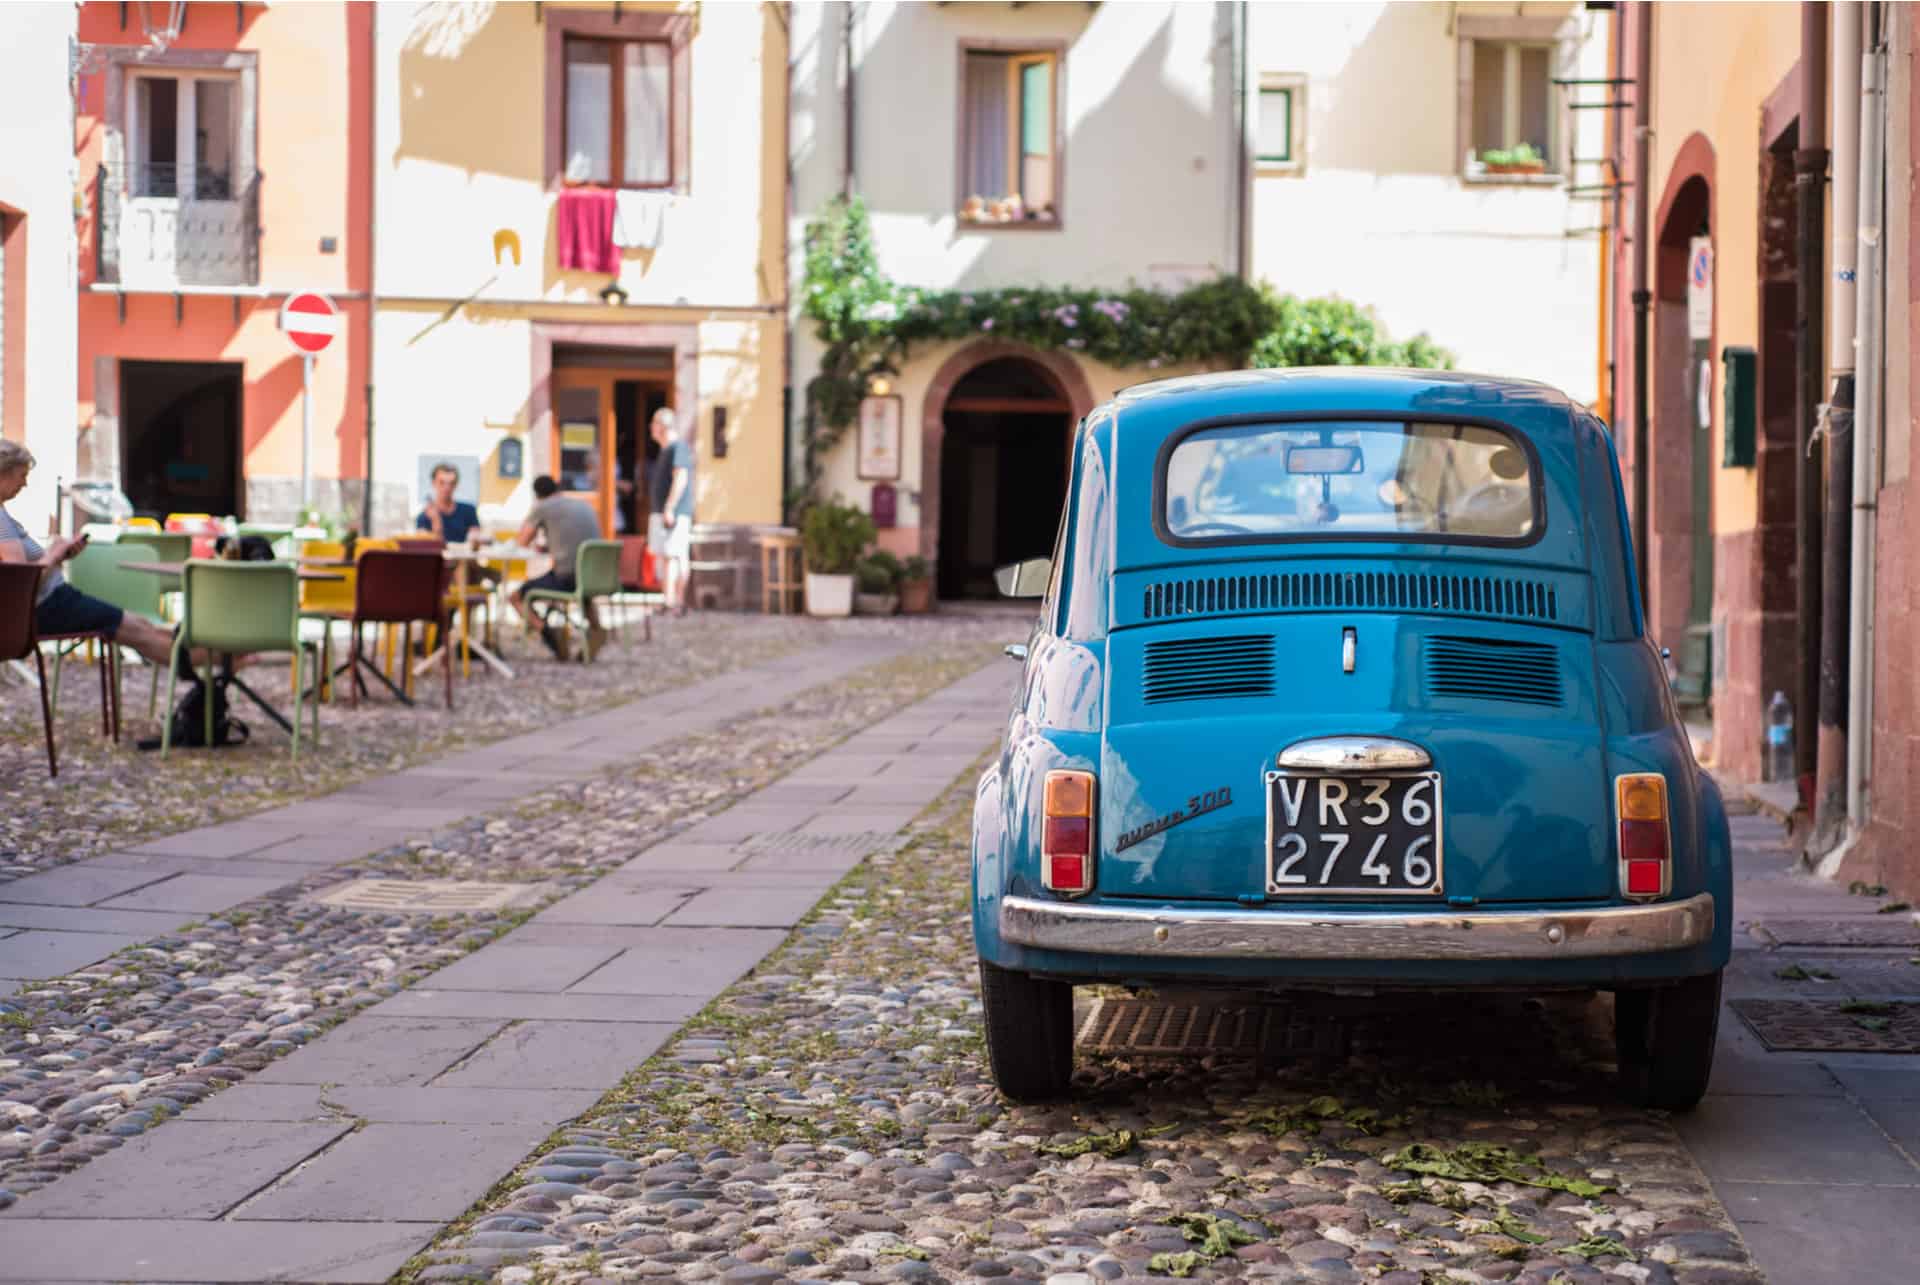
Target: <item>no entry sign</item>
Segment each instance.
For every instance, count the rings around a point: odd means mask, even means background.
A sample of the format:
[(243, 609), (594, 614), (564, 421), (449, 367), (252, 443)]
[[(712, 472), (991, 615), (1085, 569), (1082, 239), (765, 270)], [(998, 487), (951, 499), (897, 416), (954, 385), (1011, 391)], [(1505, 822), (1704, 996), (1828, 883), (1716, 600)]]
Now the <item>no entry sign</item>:
[(334, 304), (325, 296), (315, 292), (301, 292), (289, 296), (280, 310), (278, 323), (298, 352), (308, 355), (318, 354), (328, 346), (340, 328), (339, 317)]

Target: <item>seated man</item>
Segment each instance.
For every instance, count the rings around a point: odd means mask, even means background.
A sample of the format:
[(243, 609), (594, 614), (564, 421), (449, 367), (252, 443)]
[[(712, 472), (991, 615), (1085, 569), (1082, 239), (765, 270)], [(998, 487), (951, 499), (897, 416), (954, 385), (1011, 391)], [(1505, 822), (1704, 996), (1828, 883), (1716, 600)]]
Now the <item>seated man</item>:
[(481, 530), (481, 519), (474, 505), (454, 499), (459, 477), (457, 468), (450, 463), (443, 462), (435, 465), (430, 476), (431, 494), (425, 507), (416, 520), (416, 529), (441, 537), (448, 545), (464, 543)]
[(23, 490), (35, 460), (22, 444), (0, 439), (0, 561), (32, 563), (47, 568), (41, 579), (35, 611), (36, 631), (42, 636), (100, 631), (162, 667), (171, 662), (172, 631), (72, 588), (58, 568), (86, 546), (87, 537), (57, 537), (44, 549), (3, 507)]
[[(581, 543), (602, 537), (596, 510), (580, 499), (560, 494), (557, 482), (549, 475), (541, 475), (534, 480), (533, 489), (536, 501), (516, 538), (521, 545), (532, 545), (536, 532), (544, 530), (552, 566), (547, 572), (515, 588), (510, 600), (529, 628), (537, 628), (543, 641), (558, 659), (567, 659), (559, 633), (546, 622), (536, 619), (524, 596), (529, 589), (549, 589), (569, 593), (575, 586), (575, 556)], [(605, 631), (593, 617), (589, 606), (588, 654), (597, 652), (605, 637)]]

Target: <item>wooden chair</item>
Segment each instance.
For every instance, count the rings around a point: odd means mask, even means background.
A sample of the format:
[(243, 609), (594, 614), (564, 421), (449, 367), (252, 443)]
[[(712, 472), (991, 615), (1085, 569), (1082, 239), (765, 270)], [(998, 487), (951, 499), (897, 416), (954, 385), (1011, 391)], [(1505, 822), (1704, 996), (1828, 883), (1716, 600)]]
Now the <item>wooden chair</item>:
[(802, 545), (798, 534), (767, 532), (757, 536), (761, 562), (763, 614), (788, 614), (789, 608), (796, 613), (802, 609), (803, 582), (801, 569)]
[(105, 658), (101, 666), (103, 733), (117, 741), (119, 725), (117, 702), (117, 650), (104, 630), (77, 634), (39, 636), (35, 620), (39, 584), (45, 568), (26, 563), (0, 563), (0, 661), (24, 660), (30, 653), (36, 664), (50, 776), (57, 776), (58, 768), (53, 725), (54, 712), (52, 692), (39, 644), (44, 641), (67, 642), (92, 639), (101, 642)]

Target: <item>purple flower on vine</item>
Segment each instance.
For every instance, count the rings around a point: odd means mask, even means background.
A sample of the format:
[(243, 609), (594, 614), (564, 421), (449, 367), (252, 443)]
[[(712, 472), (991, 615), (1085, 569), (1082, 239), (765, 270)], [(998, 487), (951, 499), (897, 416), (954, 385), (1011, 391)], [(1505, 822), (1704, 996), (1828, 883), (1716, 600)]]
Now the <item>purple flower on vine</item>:
[(1092, 305), (1095, 311), (1099, 312), (1115, 324), (1121, 324), (1125, 322), (1130, 312), (1129, 306), (1124, 301), (1108, 299), (1099, 301)]
[(1079, 317), (1077, 305), (1067, 304), (1053, 310), (1051, 315), (1065, 327), (1072, 328), (1077, 326)]
[(982, 321), (980, 328), (984, 331), (991, 330), (994, 326), (994, 319), (990, 317)]

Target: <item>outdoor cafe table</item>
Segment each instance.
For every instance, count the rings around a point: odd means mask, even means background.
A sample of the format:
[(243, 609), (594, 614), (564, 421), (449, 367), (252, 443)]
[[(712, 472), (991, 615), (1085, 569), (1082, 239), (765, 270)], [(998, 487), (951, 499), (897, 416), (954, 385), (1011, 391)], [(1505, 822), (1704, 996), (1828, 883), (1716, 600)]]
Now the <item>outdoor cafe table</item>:
[[(238, 676), (234, 669), (232, 653), (221, 653), (221, 681), (236, 688), (245, 695), (283, 730), (291, 734), (291, 724)], [(121, 564), (125, 570), (179, 579), (186, 563), (180, 561), (128, 562)], [(297, 570), (298, 579), (313, 581), (337, 581), (345, 579), (344, 571), (325, 568), (301, 566)]]
[[(529, 558), (532, 552), (516, 545), (500, 545), (476, 549), (465, 545), (448, 545), (443, 551), (444, 558), (453, 564), (455, 575), (453, 593), (463, 612), (462, 635), (465, 645), (486, 664), (507, 679), (515, 678), (515, 672), (504, 659), (472, 637), (464, 614), (470, 581), (470, 567), (476, 564)], [(453, 642), (450, 629), (438, 648), (415, 664), (414, 675), (422, 675)]]

